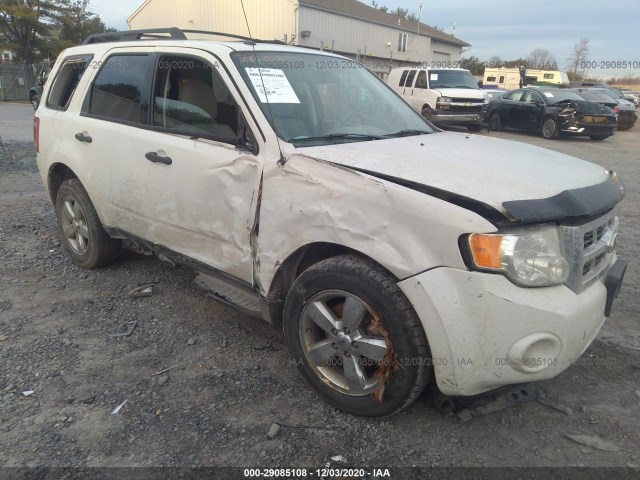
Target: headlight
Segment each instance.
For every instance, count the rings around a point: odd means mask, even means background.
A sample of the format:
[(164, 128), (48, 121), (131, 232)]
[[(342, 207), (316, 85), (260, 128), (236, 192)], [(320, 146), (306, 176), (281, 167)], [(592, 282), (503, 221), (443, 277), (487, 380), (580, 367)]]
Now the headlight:
[(560, 284), (566, 281), (569, 273), (569, 266), (564, 256), (558, 229), (554, 227), (547, 227), (537, 230), (518, 233), (490, 234), (473, 234), (469, 236), (469, 246), (473, 262), (478, 269), (504, 273), (511, 281), (518, 285), (528, 287), (540, 287)]
[(445, 103), (449, 103), (453, 101), (453, 99), (449, 97), (440, 97), (438, 100), (438, 102)]

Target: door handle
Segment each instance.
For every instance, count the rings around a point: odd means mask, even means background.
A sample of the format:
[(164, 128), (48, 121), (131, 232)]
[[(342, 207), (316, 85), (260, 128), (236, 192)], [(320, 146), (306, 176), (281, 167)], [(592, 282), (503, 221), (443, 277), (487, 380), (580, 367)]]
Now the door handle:
[(166, 165), (170, 165), (172, 164), (172, 160), (171, 158), (167, 156), (163, 156), (159, 155), (155, 152), (149, 152), (145, 154), (145, 156), (148, 160), (154, 163), (161, 163)]
[(79, 133), (76, 133), (75, 136), (76, 140), (86, 143), (92, 143), (92, 137), (88, 135), (85, 135), (84, 131)]

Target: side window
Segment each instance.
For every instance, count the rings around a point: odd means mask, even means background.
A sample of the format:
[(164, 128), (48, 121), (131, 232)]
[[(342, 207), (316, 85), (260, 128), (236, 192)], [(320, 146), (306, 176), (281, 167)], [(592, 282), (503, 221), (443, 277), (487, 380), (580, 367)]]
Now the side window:
[(54, 80), (46, 103), (47, 107), (59, 110), (65, 110), (67, 109), (77, 86), (93, 56), (84, 56), (82, 57), (70, 58), (66, 60), (60, 69)]
[(503, 83), (505, 82), (505, 76), (500, 74), (498, 83), (502, 84)]
[(409, 72), (409, 70), (404, 70), (401, 75), (400, 79), (399, 84), (400, 87), (404, 87), (407, 76)]
[(408, 76), (405, 87), (410, 87), (413, 85), (413, 81), (417, 72), (417, 70), (411, 70)]
[(520, 101), (523, 93), (523, 91), (519, 90), (513, 92), (507, 96), (505, 98), (512, 101)]
[(496, 77), (494, 76), (488, 76), (486, 81), (489, 82), (494, 82), (496, 81)]
[(529, 98), (526, 100), (530, 103), (543, 102), (543, 100), (541, 96), (536, 92), (529, 92)]
[(194, 136), (208, 136), (233, 143), (237, 142), (239, 108), (224, 81), (216, 69), (204, 61), (190, 57), (161, 55), (157, 65), (153, 97), (153, 126)]
[(89, 114), (113, 120), (135, 123), (147, 123), (149, 85), (147, 85), (147, 71), (149, 63), (149, 55), (114, 55), (104, 62), (91, 88), (90, 95)]
[(544, 79), (552, 79), (554, 78), (554, 74), (552, 73), (545, 73), (543, 76)]
[(425, 70), (420, 70), (417, 76), (415, 84), (415, 88), (427, 89), (428, 88), (427, 75)]

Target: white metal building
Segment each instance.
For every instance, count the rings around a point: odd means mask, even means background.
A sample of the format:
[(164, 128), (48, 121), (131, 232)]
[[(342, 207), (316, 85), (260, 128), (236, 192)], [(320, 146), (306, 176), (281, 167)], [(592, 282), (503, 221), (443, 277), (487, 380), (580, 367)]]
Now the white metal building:
[[(456, 62), (460, 60), (463, 49), (471, 45), (461, 40), (422, 23), (411, 21), (383, 12), (356, 0), (244, 0), (251, 37), (267, 40), (277, 40), (296, 45), (335, 52), (360, 61), (382, 77), (393, 67), (428, 62)], [(134, 29), (165, 27), (177, 27), (185, 29), (215, 31), (250, 36), (240, 0), (146, 0), (128, 19), (129, 28)], [(191, 34), (190, 38), (207, 38)]]

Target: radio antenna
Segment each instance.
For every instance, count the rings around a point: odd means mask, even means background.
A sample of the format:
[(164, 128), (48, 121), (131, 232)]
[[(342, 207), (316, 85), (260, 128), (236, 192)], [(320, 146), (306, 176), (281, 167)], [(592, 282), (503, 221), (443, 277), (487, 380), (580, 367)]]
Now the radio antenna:
[[(267, 108), (273, 124), (275, 124), (274, 117), (272, 112), (267, 90), (265, 85), (264, 80), (258, 59), (257, 52), (255, 46), (255, 41), (252, 36), (244, 4), (244, 0), (241, 0), (241, 4), (245, 20), (249, 35), (251, 39), (251, 44), (256, 62), (267, 106)], [(280, 157), (277, 163), (280, 165), (284, 165), (286, 161), (284, 157), (280, 143), (278, 134), (276, 132), (276, 140), (278, 147)]]

